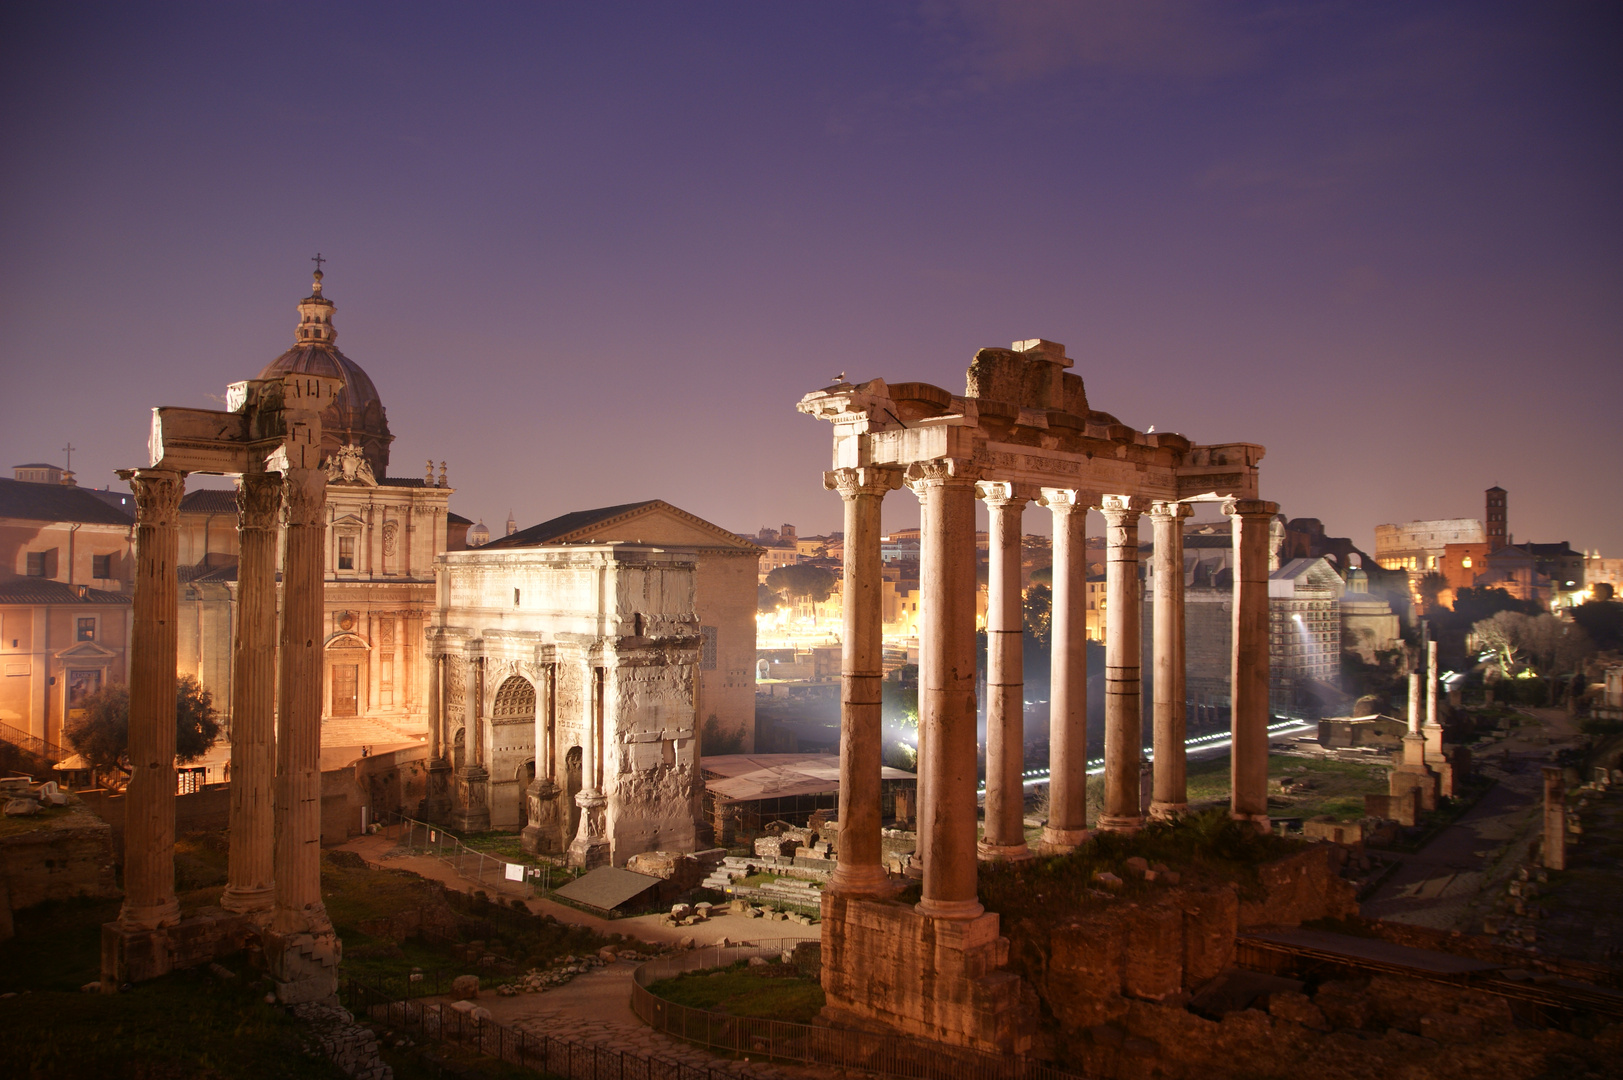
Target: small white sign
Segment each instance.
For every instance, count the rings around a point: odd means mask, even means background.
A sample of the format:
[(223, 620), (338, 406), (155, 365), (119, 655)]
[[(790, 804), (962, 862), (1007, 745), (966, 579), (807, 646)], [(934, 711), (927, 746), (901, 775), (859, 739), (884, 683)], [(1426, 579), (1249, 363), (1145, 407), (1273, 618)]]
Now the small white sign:
[(507, 863), (505, 867), (505, 876), (507, 880), (518, 881), (522, 881), (524, 876), (524, 867), (520, 864)]

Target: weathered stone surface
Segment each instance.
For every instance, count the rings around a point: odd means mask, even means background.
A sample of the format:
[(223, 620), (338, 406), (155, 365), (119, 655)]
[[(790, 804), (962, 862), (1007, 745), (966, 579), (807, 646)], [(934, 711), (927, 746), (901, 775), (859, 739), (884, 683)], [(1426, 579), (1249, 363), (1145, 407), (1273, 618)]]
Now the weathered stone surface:
[(87, 812), (76, 810), (0, 840), (0, 882), (9, 898), (7, 910), (18, 910), (49, 900), (83, 897), (109, 897), (118, 895), (114, 872), (114, 860), (110, 827)]
[(1258, 870), (1265, 896), (1262, 901), (1242, 901), (1239, 912), (1239, 927), (1267, 925), (1292, 926), (1316, 919), (1356, 916), (1358, 912), (1355, 886), (1338, 875), (1335, 851), (1327, 845), (1315, 845), (1293, 855), (1265, 864)]

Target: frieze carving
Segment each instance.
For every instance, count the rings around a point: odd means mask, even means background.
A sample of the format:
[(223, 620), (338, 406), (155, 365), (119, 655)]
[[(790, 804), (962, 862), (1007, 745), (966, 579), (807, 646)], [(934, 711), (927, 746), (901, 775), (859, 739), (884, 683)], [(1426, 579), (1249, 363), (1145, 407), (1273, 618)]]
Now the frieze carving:
[(849, 501), (860, 496), (881, 497), (889, 491), (900, 487), (903, 479), (900, 470), (865, 467), (837, 469), (824, 474), (824, 489), (837, 491), (843, 500)]
[(129, 483), (136, 501), (137, 523), (142, 526), (173, 527), (178, 526), (178, 508), (183, 495), (185, 474), (168, 470), (135, 469), (118, 471), (119, 477)]
[(316, 527), (324, 525), (326, 485), (326, 474), (319, 469), (288, 469), (284, 474), (283, 497), (283, 520), (286, 525)]
[(269, 530), (276, 528), (282, 494), (282, 481), (279, 474), (243, 474), (236, 492), (239, 530)]
[(460, 715), (465, 706), (465, 675), (464, 662), (460, 657), (448, 655), (444, 660), (444, 678), (446, 710), (449, 715)]

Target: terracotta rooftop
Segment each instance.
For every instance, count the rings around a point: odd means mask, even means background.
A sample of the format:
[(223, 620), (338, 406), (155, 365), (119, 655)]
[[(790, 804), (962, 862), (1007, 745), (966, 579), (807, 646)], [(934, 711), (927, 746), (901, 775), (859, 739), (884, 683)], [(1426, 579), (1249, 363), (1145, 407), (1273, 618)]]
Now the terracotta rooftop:
[(35, 578), (22, 578), (0, 585), (0, 604), (131, 604), (131, 597), (125, 594), (83, 587), (83, 596), (79, 595), (81, 587), (49, 579)]
[(133, 516), (110, 505), (87, 490), (69, 486), (35, 483), (0, 478), (0, 519), (6, 518), (46, 522), (70, 522), (127, 525), (133, 524)]

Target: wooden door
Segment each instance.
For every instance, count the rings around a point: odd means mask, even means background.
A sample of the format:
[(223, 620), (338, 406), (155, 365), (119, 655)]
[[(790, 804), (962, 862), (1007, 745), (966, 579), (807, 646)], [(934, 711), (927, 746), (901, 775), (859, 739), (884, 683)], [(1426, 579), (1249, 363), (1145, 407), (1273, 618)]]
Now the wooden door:
[(333, 664), (331, 668), (332, 676), (332, 692), (331, 715), (337, 717), (358, 715), (358, 664)]

